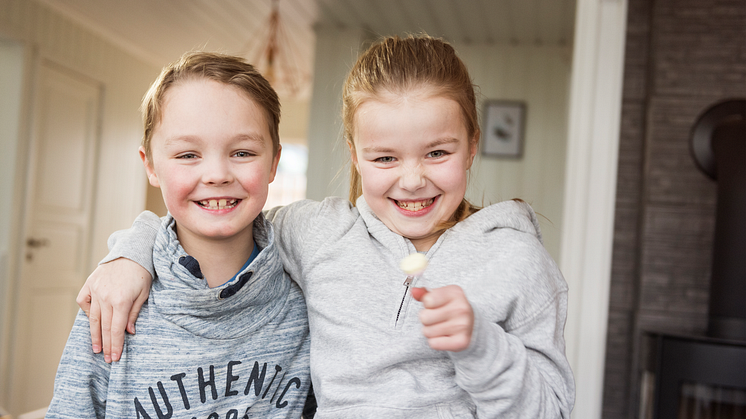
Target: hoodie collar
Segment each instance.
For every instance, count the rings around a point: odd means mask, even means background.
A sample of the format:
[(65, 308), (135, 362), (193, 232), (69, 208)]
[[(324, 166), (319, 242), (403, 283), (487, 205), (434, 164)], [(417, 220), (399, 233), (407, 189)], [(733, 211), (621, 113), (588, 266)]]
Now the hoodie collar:
[[(542, 238), (537, 217), (530, 205), (521, 200), (509, 200), (488, 206), (478, 211), (444, 232), (427, 253), (429, 257), (450, 234), (481, 234), (495, 229), (508, 228), (533, 235), (542, 243)], [(386, 247), (390, 249), (397, 249), (401, 254), (406, 255), (416, 251), (412, 243), (407, 239), (391, 231), (375, 214), (362, 195), (356, 200), (356, 205), (365, 223), (369, 233)]]
[(154, 263), (157, 276), (153, 283), (149, 301), (153, 308), (170, 321), (197, 335), (210, 338), (229, 338), (246, 336), (265, 324), (281, 310), (290, 286), (289, 279), (285, 277), (274, 238), (274, 232), (270, 223), (260, 213), (253, 223), (255, 241), (262, 249), (257, 258), (234, 277), (231, 281), (214, 288), (209, 288), (205, 280), (198, 277), (199, 270), (187, 267), (183, 258), (191, 258), (182, 247), (175, 232), (175, 220), (169, 214), (162, 222), (154, 250)]

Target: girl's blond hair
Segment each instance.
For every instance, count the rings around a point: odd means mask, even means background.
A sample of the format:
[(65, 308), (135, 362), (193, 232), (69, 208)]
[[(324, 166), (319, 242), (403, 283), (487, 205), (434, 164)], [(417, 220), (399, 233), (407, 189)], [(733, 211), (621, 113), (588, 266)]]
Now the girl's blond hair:
[[(459, 105), (468, 136), (473, 146), (477, 146), (480, 134), (476, 104), (475, 90), (466, 67), (457, 55), (453, 47), (443, 40), (425, 35), (411, 35), (405, 38), (396, 36), (384, 38), (374, 44), (358, 58), (346, 80), (343, 91), (343, 105), (342, 109), (345, 139), (353, 153), (355, 153), (354, 120), (357, 109), (368, 100), (374, 100), (385, 93), (402, 94), (424, 87), (430, 89), (434, 95), (454, 100)], [(445, 229), (464, 219), (479, 209), (463, 199), (451, 218), (443, 227)], [(350, 174), (350, 201), (354, 203), (362, 193), (361, 175), (352, 164)]]

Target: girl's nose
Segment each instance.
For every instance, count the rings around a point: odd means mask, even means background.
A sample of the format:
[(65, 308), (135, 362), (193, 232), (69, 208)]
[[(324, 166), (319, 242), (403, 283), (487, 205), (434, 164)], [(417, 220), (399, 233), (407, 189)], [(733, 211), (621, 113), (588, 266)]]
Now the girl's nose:
[(219, 159), (210, 159), (203, 163), (204, 172), (203, 173), (202, 179), (205, 184), (214, 185), (223, 185), (231, 183), (234, 179), (234, 177), (230, 168), (230, 164), (227, 160)]
[(423, 166), (420, 164), (413, 164), (411, 165), (407, 165), (402, 168), (402, 172), (400, 176), (399, 183), (400, 188), (410, 191), (415, 191), (426, 186), (426, 180)]

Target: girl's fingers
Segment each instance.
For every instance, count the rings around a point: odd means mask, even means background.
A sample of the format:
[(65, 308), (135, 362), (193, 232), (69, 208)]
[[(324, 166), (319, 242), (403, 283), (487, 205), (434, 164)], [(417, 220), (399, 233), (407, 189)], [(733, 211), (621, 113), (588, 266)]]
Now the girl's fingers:
[(90, 317), (91, 301), (91, 295), (89, 285), (87, 280), (84, 284), (76, 298), (76, 301), (79, 306), (86, 314), (86, 315)]
[(431, 348), (436, 350), (443, 351), (459, 352), (468, 348), (470, 341), (470, 337), (462, 336), (446, 336), (442, 337), (428, 338), (428, 343)]
[(428, 339), (428, 343), (434, 350), (459, 351), (466, 349), (470, 343), (474, 320), (474, 316), (472, 308), (461, 288), (455, 285), (428, 290), (421, 288), (412, 288), (412, 297), (422, 303), (424, 308), (419, 314), (420, 320), (423, 325), (422, 334)]
[(457, 339), (460, 337), (470, 340), (471, 335), (471, 331), (467, 327), (459, 326), (447, 326), (445, 327), (437, 326), (435, 327), (429, 327), (423, 328), (423, 334), (427, 339), (448, 338)]
[(107, 363), (111, 363), (111, 331), (112, 309), (111, 305), (103, 304), (101, 307), (101, 328), (104, 358)]
[(421, 289), (425, 291), (423, 295), (417, 300), (422, 302), (424, 307), (428, 309), (432, 309), (444, 306), (455, 300), (462, 300), (468, 304), (468, 303), (461, 287), (454, 285), (450, 285), (429, 290), (422, 288), (412, 288), (413, 298), (415, 295), (415, 290)]
[(143, 305), (148, 299), (148, 292), (141, 292), (140, 294), (134, 302), (129, 314), (128, 318), (127, 331), (133, 335), (136, 333), (135, 326), (136, 321), (138, 317), (140, 311)]
[(97, 301), (93, 301), (88, 303), (88, 309), (85, 313), (88, 314), (91, 337), (92, 347), (93, 352), (97, 353), (101, 352), (102, 348), (102, 336), (100, 326), (100, 317), (101, 315), (100, 308)]
[(115, 307), (112, 312), (112, 315), (110, 327), (110, 352), (111, 360), (115, 362), (119, 360), (122, 352), (124, 337), (124, 332), (128, 319), (128, 312), (121, 307)]
[(412, 297), (417, 301), (421, 302), (423, 298), (428, 292), (429, 291), (425, 288), (413, 287), (411, 290)]

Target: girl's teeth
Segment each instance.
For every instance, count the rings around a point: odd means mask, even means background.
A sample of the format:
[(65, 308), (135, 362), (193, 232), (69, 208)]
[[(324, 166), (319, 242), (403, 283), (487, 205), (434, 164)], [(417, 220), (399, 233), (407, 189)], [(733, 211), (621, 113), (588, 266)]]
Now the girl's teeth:
[(415, 212), (423, 209), (429, 206), (433, 203), (434, 199), (431, 199), (424, 201), (408, 202), (396, 201), (399, 207), (406, 210)]

